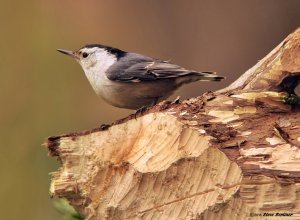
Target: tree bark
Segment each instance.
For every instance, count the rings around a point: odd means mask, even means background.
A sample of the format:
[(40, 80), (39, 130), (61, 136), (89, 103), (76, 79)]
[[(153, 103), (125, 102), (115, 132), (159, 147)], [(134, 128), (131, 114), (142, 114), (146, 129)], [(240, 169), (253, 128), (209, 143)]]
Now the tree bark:
[(235, 82), (226, 88), (216, 92), (207, 92), (201, 96), (184, 101), (162, 102), (139, 115), (131, 115), (110, 125), (88, 131), (50, 137), (46, 142), (50, 155), (58, 158), (62, 165), (60, 169), (52, 173), (51, 195), (67, 198), (73, 207), (89, 220), (102, 219), (177, 219), (246, 219), (255, 216), (276, 213), (283, 215), (291, 215), (295, 220), (300, 212), (300, 114), (299, 107), (285, 103), (283, 99), (293, 93), (300, 79), (300, 28), (290, 35), (263, 59), (245, 73)]

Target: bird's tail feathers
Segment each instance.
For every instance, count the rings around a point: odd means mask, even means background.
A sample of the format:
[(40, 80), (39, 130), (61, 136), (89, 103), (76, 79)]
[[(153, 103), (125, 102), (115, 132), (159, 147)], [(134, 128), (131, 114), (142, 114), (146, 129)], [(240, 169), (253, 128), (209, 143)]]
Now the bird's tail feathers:
[(199, 80), (206, 81), (222, 81), (220, 80), (225, 79), (225, 77), (221, 76), (219, 76), (215, 73), (217, 72), (195, 72), (198, 77), (199, 75)]
[(178, 85), (181, 85), (187, 83), (198, 81), (220, 81), (225, 78), (224, 77), (216, 75), (216, 73), (214, 72), (198, 72), (194, 71), (196, 72), (189, 72), (189, 73), (184, 75), (184, 77), (178, 77), (176, 81), (177, 81)]

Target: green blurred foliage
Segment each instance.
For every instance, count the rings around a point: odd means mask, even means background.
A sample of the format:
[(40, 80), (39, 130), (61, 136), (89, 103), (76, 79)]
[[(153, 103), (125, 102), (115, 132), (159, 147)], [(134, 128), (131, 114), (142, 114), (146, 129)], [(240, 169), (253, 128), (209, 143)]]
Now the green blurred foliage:
[(286, 97), (283, 97), (281, 98), (284, 102), (293, 106), (295, 106), (300, 105), (300, 96), (292, 94)]
[(63, 220), (82, 220), (83, 218), (79, 213), (75, 211), (73, 207), (69, 205), (69, 203), (64, 199), (59, 199), (54, 202), (54, 206), (57, 211), (63, 216)]
[(0, 0), (0, 91), (0, 136), (1, 140), (0, 153), (0, 203), (1, 219), (12, 220), (26, 219), (33, 220), (47, 220), (62, 219), (61, 215), (56, 211), (48, 194), (50, 179), (48, 173), (57, 169), (58, 165), (55, 159), (47, 157), (47, 151), (41, 145), (47, 136), (93, 128), (103, 123), (109, 123), (132, 112), (115, 108), (99, 100), (92, 90), (79, 65), (72, 60), (56, 52), (56, 48), (77, 49), (87, 43), (102, 43), (168, 60), (191, 69), (208, 71), (213, 70), (227, 77), (226, 81), (219, 83), (196, 83), (186, 86), (176, 93), (184, 98), (195, 96), (209, 90), (215, 90), (226, 86), (268, 52), (288, 34), (300, 24), (300, 1), (264, 0), (243, 1), (237, 0), (220, 1), (190, 0), (185, 1), (179, 0), (113, 0), (109, 1), (101, 0), (80, 1), (68, 0), (61, 1), (57, 0), (48, 1), (42, 0), (14, 1)]

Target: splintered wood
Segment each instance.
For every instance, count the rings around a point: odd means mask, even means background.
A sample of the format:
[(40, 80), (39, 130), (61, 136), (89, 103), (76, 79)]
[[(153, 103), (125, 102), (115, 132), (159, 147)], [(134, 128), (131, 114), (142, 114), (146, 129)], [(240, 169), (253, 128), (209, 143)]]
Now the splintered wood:
[[(108, 131), (96, 132), (89, 135), (79, 136), (73, 140), (67, 137), (60, 139), (59, 151), (60, 157), (64, 165), (63, 170), (54, 174), (56, 181), (52, 182), (51, 192), (56, 195), (66, 197), (72, 200), (77, 190), (82, 195), (80, 199), (76, 198), (76, 203), (86, 204), (86, 208), (94, 215), (105, 216), (109, 219), (122, 219), (139, 218), (154, 219), (183, 218), (188, 215), (192, 218), (199, 211), (204, 210), (217, 202), (227, 201), (238, 189), (237, 185), (241, 179), (241, 172), (240, 168), (215, 147), (210, 147), (209, 136), (199, 135), (198, 131), (187, 127), (173, 116), (163, 114), (158, 112), (145, 115), (137, 120), (133, 120), (111, 127)], [(195, 198), (206, 201), (205, 203), (195, 202)]]
[(182, 102), (163, 102), (139, 115), (132, 115), (109, 126), (83, 132), (51, 137), (46, 142), (50, 155), (58, 158), (62, 165), (58, 170), (52, 173), (51, 195), (67, 198), (72, 206), (88, 220), (150, 219), (154, 220), (227, 219), (233, 220), (246, 219), (262, 219), (274, 216), (290, 219), (300, 219), (300, 112), (298, 106), (292, 106), (284, 102), (282, 98), (293, 92), (300, 79), (300, 28), (288, 37), (268, 55), (230, 86), (216, 93), (208, 92), (201, 96)]

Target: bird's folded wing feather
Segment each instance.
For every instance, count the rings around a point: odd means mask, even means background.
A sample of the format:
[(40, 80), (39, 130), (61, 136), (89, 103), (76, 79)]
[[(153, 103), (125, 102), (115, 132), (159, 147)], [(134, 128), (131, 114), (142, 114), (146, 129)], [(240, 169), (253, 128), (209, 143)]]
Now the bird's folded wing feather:
[(160, 79), (168, 79), (182, 77), (190, 75), (195, 75), (200, 76), (207, 77), (207, 75), (211, 75), (216, 76), (213, 72), (198, 72), (187, 70), (177, 65), (169, 63), (166, 61), (154, 60), (152, 61), (143, 61), (135, 63), (125, 68), (120, 67), (112, 69), (108, 71), (107, 75), (110, 80), (124, 82), (139, 82), (154, 81)]

